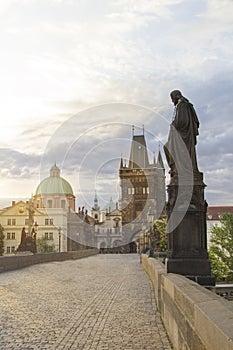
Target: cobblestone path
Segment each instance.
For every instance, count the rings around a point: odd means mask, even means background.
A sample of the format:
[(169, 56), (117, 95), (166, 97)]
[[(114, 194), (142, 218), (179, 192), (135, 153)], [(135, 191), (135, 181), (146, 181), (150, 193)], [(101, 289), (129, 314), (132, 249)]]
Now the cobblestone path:
[(99, 255), (78, 260), (36, 265), (20, 270), (0, 274), (0, 350), (15, 349), (33, 349), (38, 350), (42, 349), (65, 350), (71, 349), (94, 350), (113, 350), (171, 349), (158, 312), (156, 311), (151, 283), (140, 265), (138, 255)]

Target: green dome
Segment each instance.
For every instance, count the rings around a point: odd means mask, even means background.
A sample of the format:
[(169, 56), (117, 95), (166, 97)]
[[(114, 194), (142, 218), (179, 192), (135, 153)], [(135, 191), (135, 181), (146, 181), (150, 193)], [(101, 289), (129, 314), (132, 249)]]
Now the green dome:
[(51, 168), (50, 172), (50, 176), (44, 179), (38, 186), (36, 190), (36, 195), (54, 194), (63, 195), (73, 195), (73, 191), (71, 186), (68, 182), (68, 181), (61, 177), (60, 176), (60, 169), (55, 165)]

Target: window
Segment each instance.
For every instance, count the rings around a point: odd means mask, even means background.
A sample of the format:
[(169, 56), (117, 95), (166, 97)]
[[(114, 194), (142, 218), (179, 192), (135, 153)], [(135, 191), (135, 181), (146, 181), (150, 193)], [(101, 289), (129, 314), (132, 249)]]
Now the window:
[(45, 239), (48, 240), (49, 238), (49, 234), (50, 233), (46, 232), (44, 234)]
[(15, 246), (12, 246), (11, 249), (11, 253), (15, 253)]
[(49, 232), (49, 239), (52, 240), (53, 240), (53, 232)]
[(45, 219), (45, 225), (53, 225), (53, 219)]
[(11, 233), (8, 232), (7, 235), (7, 239), (8, 241), (11, 237)]
[(48, 208), (52, 208), (52, 200), (48, 200)]
[(147, 187), (147, 194), (149, 194), (149, 187)]
[(65, 200), (61, 200), (61, 208), (65, 209), (66, 205), (66, 201)]
[(16, 225), (16, 219), (8, 219), (7, 221), (7, 225), (12, 226)]
[(6, 253), (9, 254), (10, 254), (11, 250), (11, 247), (7, 246), (6, 249)]
[(131, 188), (129, 186), (128, 190), (128, 194), (131, 194)]
[(15, 233), (13, 231), (11, 234), (11, 238), (13, 241), (16, 237), (15, 238)]
[(146, 189), (147, 188), (143, 187), (143, 194), (146, 194)]
[(134, 196), (135, 191), (134, 187), (133, 189), (132, 187), (132, 193)]

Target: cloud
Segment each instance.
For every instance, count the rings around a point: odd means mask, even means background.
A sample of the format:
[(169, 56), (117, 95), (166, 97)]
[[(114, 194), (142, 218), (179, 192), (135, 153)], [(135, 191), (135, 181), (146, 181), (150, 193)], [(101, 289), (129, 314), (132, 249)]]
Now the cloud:
[(28, 179), (28, 177), (33, 175), (38, 174), (38, 171), (40, 163), (40, 157), (37, 155), (29, 155), (25, 153), (18, 152), (14, 150), (10, 149), (1, 149), (0, 156), (0, 176), (4, 178), (6, 176), (10, 178), (15, 178), (15, 177), (19, 178)]
[[(98, 167), (99, 158), (105, 161), (121, 153), (120, 145), (110, 145), (102, 149), (99, 144), (110, 140), (107, 136), (129, 138), (131, 124), (136, 124), (140, 128), (144, 123), (148, 134), (150, 150), (157, 150), (158, 141), (165, 143), (173, 113), (173, 107), (168, 96), (171, 90), (178, 88), (193, 102), (201, 122), (197, 148), (201, 169), (206, 172), (209, 194), (218, 184), (217, 177), (221, 175), (213, 171), (230, 168), (231, 143), (232, 81), (232, 1), (202, 0), (193, 1), (171, 0), (158, 1), (124, 0), (111, 1), (103, 0), (96, 3), (92, 1), (54, 0), (45, 1), (31, 0), (1, 1), (0, 13), (4, 14), (1, 18), (1, 32), (0, 37), (2, 52), (0, 59), (0, 92), (2, 97), (1, 112), (3, 116), (1, 143), (5, 148), (14, 148), (16, 153), (8, 153), (12, 164), (3, 161), (4, 169), (9, 169), (9, 178), (24, 178), (32, 173), (30, 165), (43, 154), (44, 165), (40, 171), (42, 177), (47, 177), (50, 166), (56, 161), (60, 164), (66, 174), (73, 177), (85, 156), (92, 149), (92, 167)], [(224, 172), (224, 180), (231, 189), (229, 172)], [(225, 196), (215, 193), (212, 197), (224, 201)], [(91, 164), (86, 162), (85, 177), (91, 168)], [(110, 167), (106, 166), (102, 169), (110, 176)], [(85, 182), (84, 193), (89, 185)], [(129, 104), (123, 108), (120, 103)], [(8, 156), (4, 150), (3, 157)], [(74, 177), (74, 185), (78, 179)], [(108, 186), (112, 181), (109, 177)], [(129, 124), (124, 129), (124, 123)], [(150, 139), (149, 132), (153, 134)], [(211, 179), (212, 174), (215, 184)]]

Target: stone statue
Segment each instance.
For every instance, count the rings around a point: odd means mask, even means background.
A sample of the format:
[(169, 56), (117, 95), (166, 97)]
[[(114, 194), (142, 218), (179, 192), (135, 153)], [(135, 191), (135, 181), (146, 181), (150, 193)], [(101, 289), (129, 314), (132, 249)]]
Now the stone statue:
[(21, 233), (21, 240), (20, 244), (21, 246), (25, 246), (26, 242), (27, 234), (24, 226)]
[(19, 246), (16, 251), (16, 253), (23, 252), (28, 252), (35, 253), (37, 252), (36, 243), (36, 238), (37, 232), (36, 232), (34, 227), (33, 226), (34, 222), (34, 218), (33, 216), (34, 212), (35, 212), (32, 204), (32, 200), (30, 200), (29, 203), (28, 209), (29, 217), (28, 221), (29, 221), (28, 227), (28, 231), (27, 233), (24, 226), (21, 233), (21, 241)]
[[(198, 134), (199, 121), (194, 108), (187, 98), (185, 98), (179, 90), (173, 90), (170, 95), (173, 102), (175, 106), (175, 115), (170, 127), (170, 130), (168, 140), (164, 147), (164, 149), (168, 164), (171, 170), (170, 171), (171, 177), (178, 174), (183, 174), (188, 171), (199, 172), (198, 170), (195, 147), (196, 143), (196, 138)], [(189, 155), (191, 162), (186, 160)], [(186, 149), (183, 147), (186, 146)]]
[(175, 114), (174, 119), (171, 124), (167, 143), (165, 144), (164, 149), (168, 164), (170, 168), (170, 183), (167, 187), (168, 197), (167, 205), (166, 209), (168, 221), (167, 227), (168, 247), (168, 255), (166, 261), (166, 271), (169, 273), (176, 273), (184, 275), (201, 284), (206, 285), (214, 285), (215, 280), (211, 273), (211, 268), (207, 250), (206, 213), (207, 204), (204, 198), (204, 191), (205, 185), (203, 181), (203, 173), (199, 172), (197, 164), (196, 151), (195, 147), (197, 142), (196, 139), (198, 134), (199, 122), (196, 113), (192, 104), (183, 96), (179, 90), (171, 91), (171, 99), (175, 106)]

